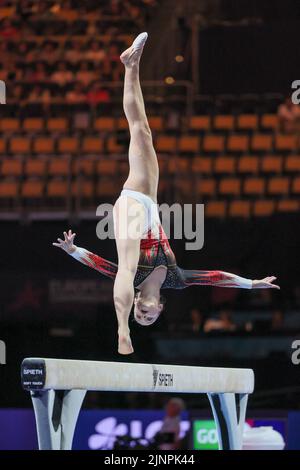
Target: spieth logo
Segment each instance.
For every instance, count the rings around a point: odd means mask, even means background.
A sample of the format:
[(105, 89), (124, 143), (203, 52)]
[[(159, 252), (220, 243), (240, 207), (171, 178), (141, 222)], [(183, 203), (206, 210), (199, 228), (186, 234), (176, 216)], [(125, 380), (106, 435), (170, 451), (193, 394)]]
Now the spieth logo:
[[(128, 424), (122, 423), (118, 423), (116, 417), (112, 416), (103, 419), (96, 424), (95, 429), (96, 433), (91, 435), (88, 439), (88, 447), (92, 450), (111, 450), (113, 447), (117, 436), (123, 436), (128, 435), (134, 438), (139, 439), (146, 444), (150, 440), (154, 437), (161, 428), (162, 424), (162, 420), (157, 420), (150, 422), (146, 427), (142, 421), (137, 419), (131, 420)], [(182, 439), (190, 427), (189, 421), (181, 421), (181, 431), (180, 436)]]

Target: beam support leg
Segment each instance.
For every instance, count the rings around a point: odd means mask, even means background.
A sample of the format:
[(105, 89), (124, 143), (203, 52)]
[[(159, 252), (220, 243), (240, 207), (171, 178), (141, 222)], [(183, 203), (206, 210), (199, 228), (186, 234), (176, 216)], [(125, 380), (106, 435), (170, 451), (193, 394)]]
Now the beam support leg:
[(221, 393), (219, 394), (208, 394), (208, 395), (216, 425), (220, 450), (242, 450), (242, 439), (245, 420), (248, 396), (247, 394)]
[(71, 450), (76, 425), (78, 417), (86, 392), (85, 390), (77, 390), (63, 391), (50, 390), (46, 391), (32, 391), (31, 394), (34, 410), (36, 422), (39, 450)]

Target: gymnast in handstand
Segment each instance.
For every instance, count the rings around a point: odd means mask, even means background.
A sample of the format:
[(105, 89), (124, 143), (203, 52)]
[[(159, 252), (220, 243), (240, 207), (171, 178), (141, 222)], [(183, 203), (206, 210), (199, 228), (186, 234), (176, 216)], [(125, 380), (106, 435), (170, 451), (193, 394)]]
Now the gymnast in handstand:
[[(134, 306), (134, 318), (140, 325), (147, 326), (155, 322), (163, 310), (160, 292), (164, 288), (181, 289), (191, 286), (204, 285), (227, 287), (236, 287), (249, 289), (258, 288), (280, 288), (273, 283), (276, 278), (272, 276), (259, 280), (246, 279), (236, 275), (221, 271), (186, 270), (177, 267), (176, 260), (160, 222), (157, 206), (157, 192), (159, 173), (157, 158), (153, 145), (150, 127), (147, 118), (139, 78), (139, 63), (148, 34), (143, 32), (134, 41), (131, 47), (122, 53), (120, 58), (125, 67), (124, 95), (123, 99), (124, 111), (129, 124), (130, 135), (129, 158), (130, 171), (120, 196), (115, 203), (113, 211), (116, 244), (118, 255), (118, 265), (73, 244), (75, 233), (64, 231), (64, 239), (58, 238), (54, 245), (64, 250), (74, 258), (114, 280), (114, 302), (118, 323), (118, 335), (119, 339), (118, 350), (120, 354), (129, 354), (133, 352), (128, 321), (133, 304)], [(132, 214), (135, 214), (135, 225), (141, 229), (128, 231), (132, 222)]]

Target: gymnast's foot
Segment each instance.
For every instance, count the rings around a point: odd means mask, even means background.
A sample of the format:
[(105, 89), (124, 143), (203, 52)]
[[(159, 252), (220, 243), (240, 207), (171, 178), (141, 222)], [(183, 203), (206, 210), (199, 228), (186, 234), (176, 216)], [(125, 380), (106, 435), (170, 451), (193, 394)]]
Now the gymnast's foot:
[(121, 54), (120, 59), (122, 63), (126, 66), (131, 66), (139, 63), (143, 50), (143, 49), (148, 37), (148, 33), (144, 32), (143, 32), (136, 37), (131, 46), (131, 47), (126, 50)]
[(119, 354), (126, 355), (132, 354), (134, 352), (129, 334), (125, 334), (119, 333), (119, 337), (118, 350)]

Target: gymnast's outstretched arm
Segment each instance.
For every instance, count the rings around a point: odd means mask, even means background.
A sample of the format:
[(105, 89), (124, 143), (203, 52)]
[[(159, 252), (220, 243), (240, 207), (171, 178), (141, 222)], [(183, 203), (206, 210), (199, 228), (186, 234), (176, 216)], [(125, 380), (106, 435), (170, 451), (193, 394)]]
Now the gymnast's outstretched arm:
[(242, 277), (235, 274), (217, 270), (213, 271), (189, 270), (181, 269), (181, 274), (184, 285), (187, 287), (194, 285), (205, 285), (221, 287), (242, 288), (248, 289), (259, 288), (270, 288), (281, 289), (278, 285), (272, 283), (276, 280), (276, 276), (271, 276), (264, 278), (260, 280), (253, 280)]
[(82, 263), (92, 268), (113, 280), (116, 276), (118, 268), (117, 264), (113, 263), (83, 248), (74, 245), (74, 238), (77, 235), (70, 230), (67, 232), (63, 232), (64, 240), (58, 238), (57, 242), (53, 243), (53, 245), (62, 249), (67, 253)]

